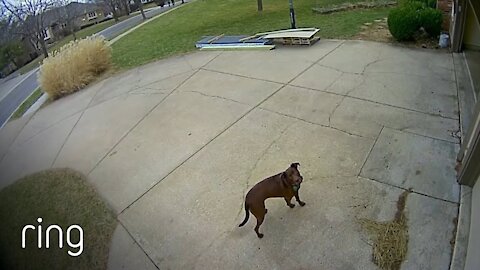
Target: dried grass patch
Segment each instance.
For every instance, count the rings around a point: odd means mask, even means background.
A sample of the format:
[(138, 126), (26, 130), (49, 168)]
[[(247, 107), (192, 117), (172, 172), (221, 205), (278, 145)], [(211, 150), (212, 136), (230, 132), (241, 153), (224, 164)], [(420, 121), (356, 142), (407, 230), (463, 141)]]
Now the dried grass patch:
[(408, 231), (407, 218), (404, 212), (407, 197), (410, 191), (406, 191), (401, 194), (397, 203), (397, 211), (393, 220), (385, 222), (380, 222), (367, 219), (362, 219), (358, 221), (362, 226), (370, 235), (373, 241), (373, 249), (372, 254), (373, 262), (382, 269), (387, 270), (396, 270), (400, 269), (402, 263), (405, 259), (408, 248)]
[(40, 69), (39, 81), (42, 89), (48, 94), (50, 98), (56, 99), (63, 96), (73, 93), (83, 88), (91, 82), (98, 76), (107, 70), (111, 67), (111, 49), (102, 36), (92, 36), (87, 38), (71, 42), (65, 45), (55, 52), (49, 57), (45, 59)]

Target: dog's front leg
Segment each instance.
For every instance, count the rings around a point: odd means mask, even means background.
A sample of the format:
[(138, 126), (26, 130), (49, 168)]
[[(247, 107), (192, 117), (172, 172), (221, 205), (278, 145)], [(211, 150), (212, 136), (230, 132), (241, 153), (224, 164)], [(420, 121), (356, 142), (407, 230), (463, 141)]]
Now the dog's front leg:
[(303, 206), (307, 203), (301, 201), (299, 195), (298, 191), (297, 190), (294, 194), (297, 202), (301, 205), (299, 206)]
[(295, 204), (293, 204), (290, 202), (292, 197), (286, 198), (288, 197), (284, 197), (285, 200), (287, 204), (290, 208), (294, 208), (295, 206)]

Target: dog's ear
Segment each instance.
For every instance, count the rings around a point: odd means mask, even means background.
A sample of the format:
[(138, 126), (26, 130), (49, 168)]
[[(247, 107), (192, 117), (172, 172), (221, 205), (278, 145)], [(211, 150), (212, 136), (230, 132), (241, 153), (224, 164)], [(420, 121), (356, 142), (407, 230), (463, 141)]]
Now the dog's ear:
[(285, 170), (283, 173), (282, 171), (281, 178), (283, 179), (287, 179), (287, 174)]
[(296, 162), (297, 163), (293, 163), (289, 166), (294, 168), (297, 169), (298, 169), (298, 166), (300, 166), (300, 163)]

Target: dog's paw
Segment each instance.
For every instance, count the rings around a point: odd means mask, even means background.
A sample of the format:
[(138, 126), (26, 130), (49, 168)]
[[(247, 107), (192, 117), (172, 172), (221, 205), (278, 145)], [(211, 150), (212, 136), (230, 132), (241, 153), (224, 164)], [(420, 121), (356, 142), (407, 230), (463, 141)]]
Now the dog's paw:
[(302, 206), (302, 207), (306, 205), (306, 203), (304, 202), (299, 202), (300, 206)]
[(264, 234), (260, 233), (256, 235), (259, 237), (257, 238), (263, 238), (264, 236)]
[(295, 204), (294, 204), (287, 205), (291, 208), (294, 208), (295, 206)]

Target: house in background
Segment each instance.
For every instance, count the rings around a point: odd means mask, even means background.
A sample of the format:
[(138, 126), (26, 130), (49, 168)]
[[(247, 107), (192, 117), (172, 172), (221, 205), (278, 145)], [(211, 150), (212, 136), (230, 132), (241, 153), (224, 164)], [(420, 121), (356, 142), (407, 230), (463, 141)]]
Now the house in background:
[(57, 7), (47, 11), (44, 15), (44, 21), (46, 26), (44, 32), (45, 40), (50, 43), (58, 40), (70, 34), (72, 29), (76, 30), (84, 28), (100, 22), (102, 22), (111, 18), (111, 16), (108, 16), (110, 12), (103, 7), (92, 3), (86, 3), (72, 2), (67, 5), (62, 7)]

